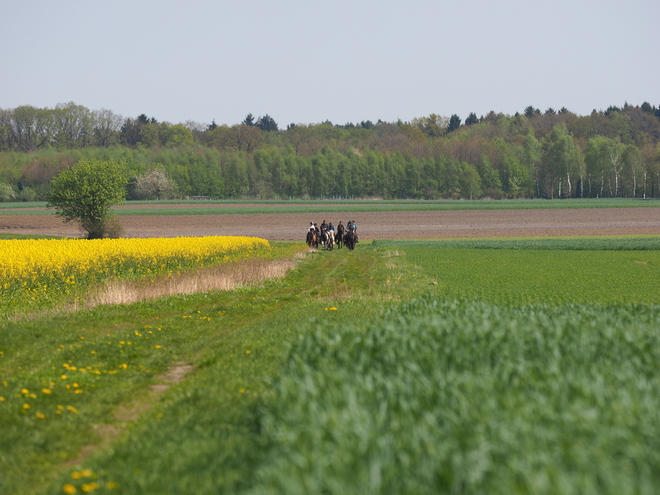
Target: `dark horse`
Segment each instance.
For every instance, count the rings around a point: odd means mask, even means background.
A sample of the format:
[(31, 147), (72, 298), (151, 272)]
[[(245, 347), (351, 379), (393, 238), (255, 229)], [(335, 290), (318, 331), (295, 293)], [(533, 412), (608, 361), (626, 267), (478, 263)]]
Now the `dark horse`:
[(306, 237), (306, 241), (309, 247), (316, 247), (318, 246), (318, 242), (315, 231), (309, 230)]
[(344, 235), (344, 243), (348, 248), (349, 250), (353, 250), (355, 246), (355, 232), (351, 230), (347, 231)]
[(344, 231), (342, 230), (337, 230), (337, 231), (335, 235), (335, 242), (338, 248), (341, 249), (344, 243)]

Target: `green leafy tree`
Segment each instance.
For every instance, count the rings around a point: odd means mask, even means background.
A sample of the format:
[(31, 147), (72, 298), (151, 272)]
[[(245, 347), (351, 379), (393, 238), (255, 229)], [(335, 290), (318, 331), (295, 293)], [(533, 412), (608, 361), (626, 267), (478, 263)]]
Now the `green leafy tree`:
[(0, 181), (0, 201), (10, 201), (14, 200), (16, 196), (13, 188), (10, 184)]
[(552, 130), (543, 143), (543, 153), (542, 158), (545, 171), (549, 182), (550, 198), (554, 198), (554, 189), (556, 185), (558, 197), (572, 197), (572, 176), (574, 178), (577, 167), (577, 156), (573, 138), (568, 132), (565, 124), (558, 124)]
[(112, 223), (113, 218), (110, 212), (111, 206), (121, 203), (126, 197), (127, 176), (123, 166), (113, 161), (89, 160), (82, 160), (72, 167), (63, 171), (52, 180), (52, 191), (48, 198), (48, 207), (56, 209), (56, 214), (63, 218), (65, 222), (76, 221), (87, 234), (87, 239), (96, 239), (113, 236), (116, 232), (112, 232), (116, 225)]

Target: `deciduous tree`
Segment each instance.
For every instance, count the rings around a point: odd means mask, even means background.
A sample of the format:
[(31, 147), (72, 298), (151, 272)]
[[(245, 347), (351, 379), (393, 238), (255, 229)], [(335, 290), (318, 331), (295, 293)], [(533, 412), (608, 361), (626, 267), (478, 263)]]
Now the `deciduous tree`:
[(125, 199), (127, 180), (125, 168), (121, 165), (113, 161), (89, 160), (82, 160), (72, 167), (60, 173), (52, 182), (52, 191), (48, 198), (48, 207), (55, 208), (57, 215), (63, 218), (65, 222), (77, 221), (86, 233), (87, 239), (97, 239), (110, 236), (112, 227), (110, 210), (113, 205), (121, 203)]

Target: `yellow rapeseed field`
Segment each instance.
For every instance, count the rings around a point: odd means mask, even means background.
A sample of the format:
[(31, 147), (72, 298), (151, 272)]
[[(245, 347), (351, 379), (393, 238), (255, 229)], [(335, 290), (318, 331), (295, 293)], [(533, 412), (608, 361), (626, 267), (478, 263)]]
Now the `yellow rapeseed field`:
[(19, 305), (22, 299), (32, 302), (69, 294), (76, 285), (87, 286), (92, 283), (112, 279), (134, 278), (175, 272), (220, 263), (227, 260), (250, 256), (269, 249), (270, 245), (267, 240), (251, 237), (210, 236), (206, 237), (149, 238), (84, 240), (76, 239), (0, 240), (0, 293), (3, 303), (0, 312), (6, 314), (10, 306)]

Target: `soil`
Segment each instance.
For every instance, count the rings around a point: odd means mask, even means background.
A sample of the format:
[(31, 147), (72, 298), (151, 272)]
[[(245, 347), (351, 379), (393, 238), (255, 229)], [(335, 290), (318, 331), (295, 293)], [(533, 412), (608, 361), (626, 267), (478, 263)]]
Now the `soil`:
[[(385, 212), (328, 214), (324, 217), (318, 214), (284, 213), (271, 214), (171, 215), (119, 216), (124, 237), (160, 237), (230, 235), (260, 237), (272, 241), (303, 241), (310, 221), (320, 223), (325, 219), (337, 224), (341, 219), (345, 225), (349, 220), (356, 220), (361, 240), (392, 239), (558, 236), (660, 234), (660, 208), (616, 208), (524, 210), (477, 210), (410, 212)], [(76, 224), (64, 224), (59, 217), (52, 215), (0, 215), (0, 233), (78, 237), (82, 235)], [(172, 204), (162, 206), (171, 209)]]

